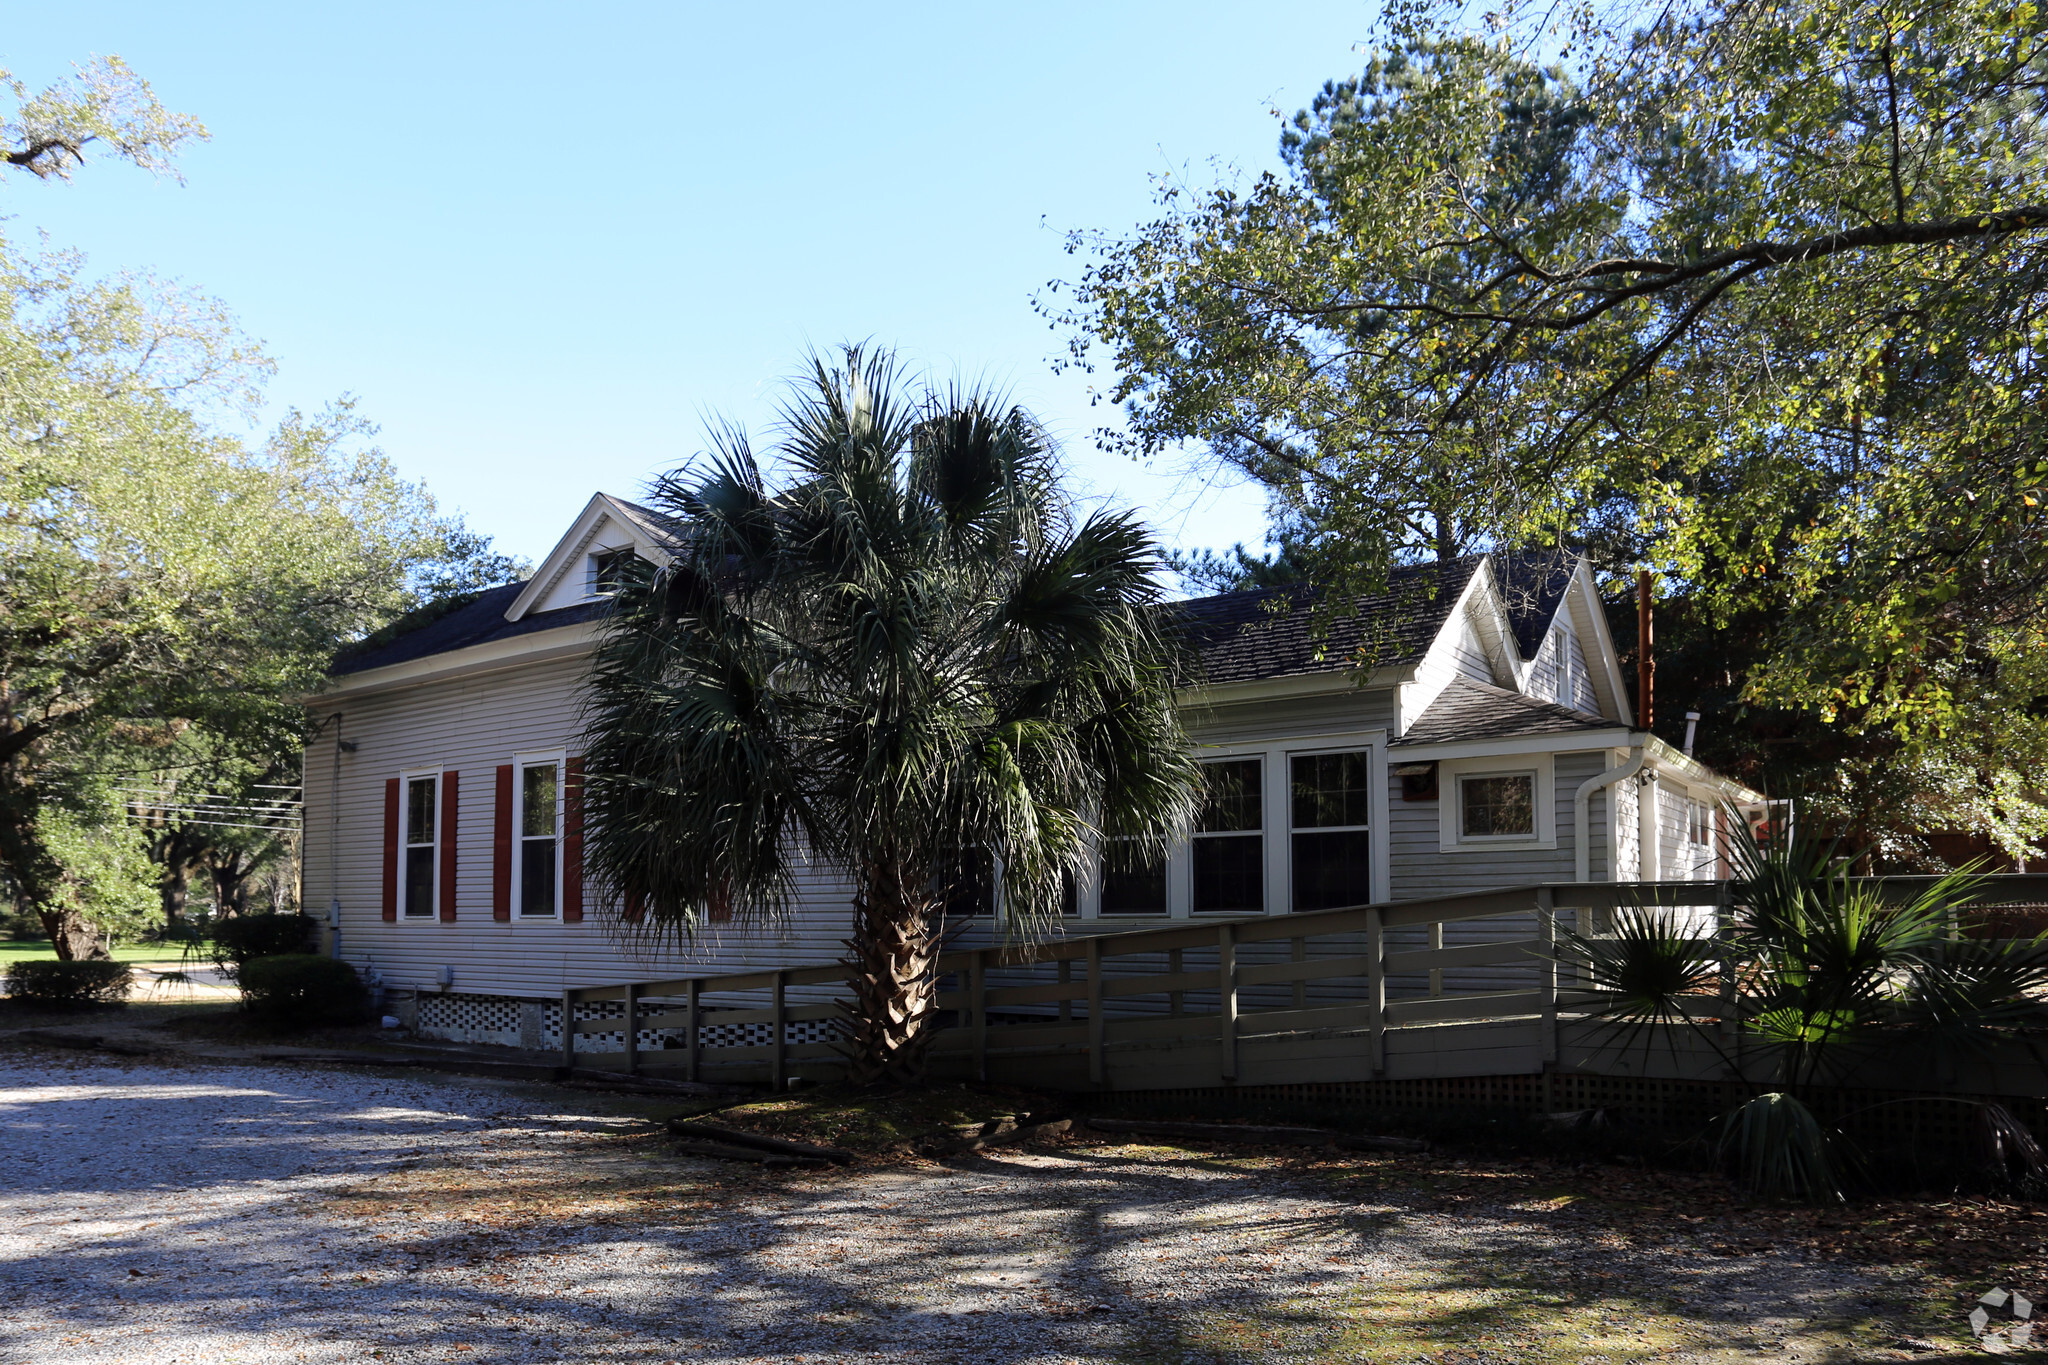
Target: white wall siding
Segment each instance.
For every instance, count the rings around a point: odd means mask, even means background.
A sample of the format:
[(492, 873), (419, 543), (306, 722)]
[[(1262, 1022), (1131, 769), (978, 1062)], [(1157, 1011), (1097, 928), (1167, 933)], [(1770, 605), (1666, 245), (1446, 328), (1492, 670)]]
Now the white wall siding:
[(1453, 615), (1449, 624), (1449, 647), (1459, 672), (1485, 683), (1499, 685), (1501, 680), (1496, 677), (1494, 667), (1485, 647), (1466, 612), (1461, 610)]
[[(1446, 782), (1437, 801), (1409, 802), (1402, 799), (1398, 778), (1390, 783), (1390, 850), (1393, 899), (1400, 900), (1549, 881), (1571, 881), (1575, 875), (1574, 796), (1579, 785), (1604, 771), (1604, 751), (1557, 754), (1553, 765), (1552, 796), (1556, 835), (1554, 848), (1443, 852), (1440, 845), (1440, 802), (1455, 799), (1455, 788)], [(1593, 877), (1604, 880), (1605, 839), (1595, 836)]]
[[(587, 893), (582, 924), (492, 920), (495, 769), (523, 752), (578, 751), (580, 684), (586, 660), (573, 658), (360, 697), (339, 698), (314, 713), (343, 712), (342, 736), (358, 747), (339, 761), (339, 843), (328, 843), (335, 787), (331, 723), (307, 754), (305, 873), (307, 902), (317, 910), (336, 897), (341, 905), (341, 955), (359, 966), (374, 966), (388, 988), (436, 990), (439, 969), (453, 968), (457, 992), (531, 997), (557, 994), (566, 987), (831, 960), (849, 927), (850, 907), (846, 887), (826, 868), (803, 876), (804, 895), (787, 923), (775, 926), (716, 926), (688, 949), (622, 942), (614, 936), (615, 916)], [(384, 791), (387, 778), (423, 768), (460, 771), (455, 922), (381, 920)]]
[(1191, 738), (1199, 744), (1229, 744), (1348, 733), (1391, 727), (1394, 719), (1394, 694), (1391, 688), (1355, 689), (1339, 693), (1190, 707), (1184, 718)]

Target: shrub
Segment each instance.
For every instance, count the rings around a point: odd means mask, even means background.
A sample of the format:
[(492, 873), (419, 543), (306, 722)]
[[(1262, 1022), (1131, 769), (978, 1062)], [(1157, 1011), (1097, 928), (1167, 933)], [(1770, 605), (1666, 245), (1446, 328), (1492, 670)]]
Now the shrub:
[(304, 954), (313, 941), (317, 921), (303, 914), (258, 914), (229, 917), (216, 921), (213, 927), (213, 958), (218, 965), (237, 974), (251, 961), (267, 957)]
[(81, 1006), (123, 1003), (132, 985), (133, 975), (129, 965), (113, 961), (38, 959), (17, 961), (9, 965), (6, 976), (8, 993), (16, 1000), (54, 1006)]
[(366, 1012), (367, 994), (353, 968), (340, 960), (311, 954), (295, 953), (252, 958), (241, 967), (238, 978), (248, 1010), (279, 1027), (303, 1027), (360, 1022)]

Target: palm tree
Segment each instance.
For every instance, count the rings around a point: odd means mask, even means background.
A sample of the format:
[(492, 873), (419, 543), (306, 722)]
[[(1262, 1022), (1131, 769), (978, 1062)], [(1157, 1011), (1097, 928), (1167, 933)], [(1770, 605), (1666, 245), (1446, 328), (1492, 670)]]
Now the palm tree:
[(799, 866), (835, 866), (852, 887), (850, 1053), (856, 1082), (916, 1080), (936, 1002), (935, 964), (949, 888), (965, 862), (993, 865), (1011, 932), (1043, 933), (1082, 866), (1106, 852), (1136, 861), (1158, 857), (1192, 820), (1201, 780), (1173, 703), (1184, 660), (1161, 615), (1155, 544), (1128, 513), (1081, 513), (1061, 490), (1053, 445), (1030, 416), (979, 392), (907, 394), (890, 355), (849, 348), (838, 365), (816, 358), (784, 407), (773, 484), (740, 431), (719, 431), (711, 458), (659, 480), (652, 501), (674, 521), (673, 562), (619, 592), (597, 655), (587, 738), (590, 870), (616, 904), (632, 906), (654, 932), (686, 938), (711, 916), (768, 919), (789, 909)]
[[(1989, 1057), (2048, 1037), (2048, 938), (1993, 941), (1961, 932), (1987, 885), (1967, 870), (1940, 877), (1906, 900), (1889, 900), (1874, 884), (1849, 875), (1859, 857), (1836, 840), (1755, 835), (1738, 812), (1728, 810), (1734, 915), (1717, 935), (1703, 937), (1654, 904), (1623, 906), (1603, 934), (1566, 933), (1559, 954), (1583, 970), (1593, 1017), (1617, 1033), (1622, 1046), (1649, 1049), (1686, 1031), (1714, 1052), (1731, 1078), (1751, 1072), (1724, 1044), (1713, 1021), (1728, 1012), (1781, 1089), (1752, 1098), (1722, 1118), (1720, 1149), (1750, 1187), (1763, 1194), (1840, 1198), (1833, 1139), (1805, 1103), (1822, 1084), (1842, 1082), (1881, 1059), (1888, 1084), (1938, 1093), (1944, 1072), (1965, 1056)], [(2037, 1167), (2044, 1160), (2036, 1144), (2001, 1105), (1932, 1093), (1903, 1103), (1966, 1104), (1979, 1111), (1984, 1150), (2001, 1166)]]

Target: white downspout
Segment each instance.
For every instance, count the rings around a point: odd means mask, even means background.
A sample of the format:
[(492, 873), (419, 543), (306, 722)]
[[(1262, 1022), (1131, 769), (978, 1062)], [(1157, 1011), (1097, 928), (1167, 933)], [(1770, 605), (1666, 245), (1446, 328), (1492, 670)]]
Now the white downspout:
[[(1590, 798), (1594, 792), (1617, 784), (1643, 770), (1647, 755), (1645, 748), (1639, 746), (1631, 751), (1634, 756), (1627, 765), (1598, 774), (1577, 787), (1574, 798), (1575, 862), (1576, 881), (1582, 883), (1590, 881), (1590, 835), (1589, 820)], [(1618, 850), (1610, 850), (1610, 861), (1614, 853)]]

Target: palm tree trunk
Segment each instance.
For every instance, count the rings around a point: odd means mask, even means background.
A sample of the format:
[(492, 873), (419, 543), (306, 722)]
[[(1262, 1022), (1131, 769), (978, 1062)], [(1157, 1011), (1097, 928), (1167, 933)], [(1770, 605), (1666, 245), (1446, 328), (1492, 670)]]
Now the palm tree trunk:
[(926, 896), (909, 894), (901, 869), (872, 869), (854, 903), (853, 937), (847, 941), (854, 999), (846, 1006), (851, 1079), (857, 1084), (915, 1084), (922, 1080), (937, 996), (935, 967), (940, 930)]

